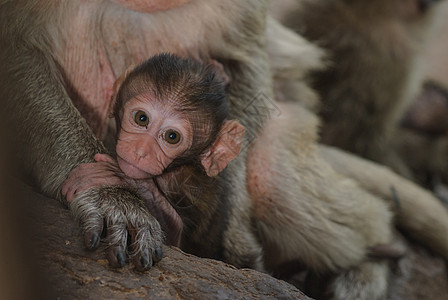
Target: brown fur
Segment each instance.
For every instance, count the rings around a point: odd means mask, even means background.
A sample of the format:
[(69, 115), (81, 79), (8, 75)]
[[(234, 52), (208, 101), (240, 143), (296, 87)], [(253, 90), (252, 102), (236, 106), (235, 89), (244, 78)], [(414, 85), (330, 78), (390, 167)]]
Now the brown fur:
[(227, 203), (226, 199), (220, 199), (220, 194), (225, 194), (225, 183), (222, 179), (209, 177), (199, 169), (192, 166), (185, 166), (180, 169), (156, 179), (160, 190), (163, 191), (165, 196), (170, 202), (182, 218), (183, 222), (183, 230), (180, 248), (187, 252), (203, 257), (215, 258), (223, 260), (222, 244), (223, 234), (226, 225), (225, 221), (227, 217)]

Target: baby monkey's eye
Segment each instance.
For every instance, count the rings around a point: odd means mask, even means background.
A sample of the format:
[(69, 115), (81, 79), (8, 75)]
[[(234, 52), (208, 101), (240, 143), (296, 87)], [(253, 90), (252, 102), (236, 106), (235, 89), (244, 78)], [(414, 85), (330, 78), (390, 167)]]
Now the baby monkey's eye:
[(135, 112), (134, 116), (134, 120), (136, 124), (140, 126), (145, 127), (147, 126), (149, 122), (149, 118), (145, 112), (140, 110), (136, 112)]
[(181, 136), (182, 135), (178, 132), (172, 129), (168, 129), (164, 134), (164, 140), (171, 144), (175, 144), (179, 143)]

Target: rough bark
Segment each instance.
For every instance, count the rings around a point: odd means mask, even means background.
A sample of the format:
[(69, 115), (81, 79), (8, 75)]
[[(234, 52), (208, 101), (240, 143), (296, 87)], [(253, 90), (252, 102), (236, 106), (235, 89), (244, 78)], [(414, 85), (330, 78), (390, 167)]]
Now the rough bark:
[(187, 254), (176, 248), (164, 247), (164, 258), (149, 271), (145, 273), (136, 273), (130, 263), (122, 269), (113, 269), (109, 267), (102, 250), (92, 252), (85, 250), (78, 228), (67, 210), (54, 200), (46, 198), (31, 191), (27, 191), (24, 197), (30, 208), (30, 224), (32, 228), (36, 229), (32, 236), (33, 248), (37, 250), (37, 262), (45, 276), (46, 286), (52, 289), (46, 292), (45, 297), (67, 299), (196, 299), (309, 299), (293, 286), (283, 281), (278, 280), (266, 274), (246, 269), (239, 270), (222, 262), (208, 259), (203, 259)]

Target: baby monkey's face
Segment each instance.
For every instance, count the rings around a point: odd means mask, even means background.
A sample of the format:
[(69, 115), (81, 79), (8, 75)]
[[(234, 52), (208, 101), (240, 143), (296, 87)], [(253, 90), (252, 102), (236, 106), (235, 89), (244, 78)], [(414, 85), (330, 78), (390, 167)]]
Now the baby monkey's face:
[(168, 100), (164, 101), (158, 101), (158, 99), (153, 99), (151, 95), (138, 95), (125, 103), (121, 117), (121, 126), (116, 147), (118, 164), (123, 172), (128, 176), (132, 178), (139, 179), (148, 178), (162, 174), (172, 161), (181, 155), (191, 147), (193, 138), (193, 128), (188, 118), (174, 108)]

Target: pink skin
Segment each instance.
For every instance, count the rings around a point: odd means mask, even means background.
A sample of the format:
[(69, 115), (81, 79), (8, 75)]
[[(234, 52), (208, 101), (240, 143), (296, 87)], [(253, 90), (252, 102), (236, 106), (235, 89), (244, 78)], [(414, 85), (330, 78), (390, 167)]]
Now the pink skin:
[(66, 198), (69, 203), (80, 193), (90, 188), (95, 187), (110, 185), (128, 186), (137, 191), (144, 201), (152, 215), (157, 219), (165, 233), (165, 243), (170, 245), (179, 246), (182, 229), (182, 220), (166, 199), (157, 188), (152, 179), (142, 179), (140, 180), (127, 177), (120, 169), (117, 163), (111, 156), (104, 154), (96, 154), (94, 158), (96, 162), (83, 164), (72, 171), (62, 187), (62, 193)]
[(132, 0), (134, 1), (126, 0), (112, 0), (115, 2), (129, 9), (136, 11), (142, 12), (149, 13), (171, 9), (182, 5), (191, 1), (192, 0)]
[(135, 187), (137, 185), (137, 181), (127, 177), (120, 169), (116, 161), (110, 156), (103, 154), (96, 154), (94, 157), (96, 163), (90, 163), (82, 164), (73, 170), (72, 171), (67, 179), (63, 184), (61, 192), (65, 196), (67, 201), (70, 202), (76, 197), (76, 195), (88, 189), (96, 186), (117, 185), (123, 185)]
[(430, 87), (424, 89), (417, 99), (408, 110), (403, 121), (403, 126), (418, 130), (424, 133), (441, 134), (448, 133), (448, 100), (445, 96), (438, 88)]
[[(121, 129), (118, 139), (116, 148), (118, 164), (120, 168), (127, 176), (137, 179), (149, 178), (161, 174), (173, 160), (185, 151), (190, 148), (192, 141), (192, 128), (188, 120), (182, 117), (169, 105), (160, 105), (158, 101), (153, 101), (150, 95), (140, 95), (126, 102), (123, 111)], [(174, 130), (180, 134), (181, 138), (179, 142), (175, 144), (170, 144), (164, 139), (164, 135), (167, 130)], [(150, 122), (144, 127), (135, 121), (136, 112), (144, 112)]]

